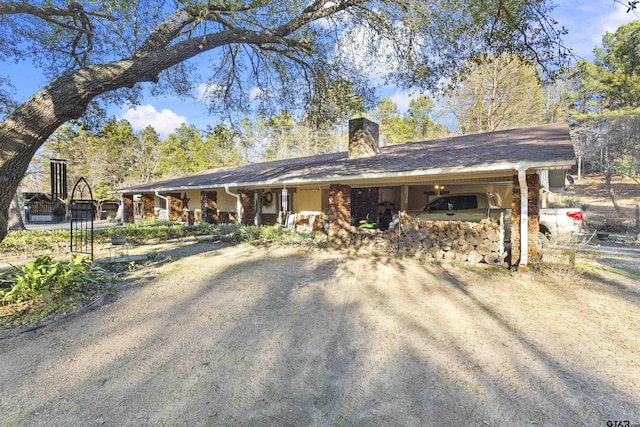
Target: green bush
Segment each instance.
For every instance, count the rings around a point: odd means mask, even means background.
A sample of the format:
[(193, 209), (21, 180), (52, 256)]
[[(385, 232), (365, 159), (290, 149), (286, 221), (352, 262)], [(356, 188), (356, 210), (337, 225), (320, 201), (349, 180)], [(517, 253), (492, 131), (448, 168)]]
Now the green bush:
[(75, 255), (70, 262), (53, 261), (50, 256), (42, 256), (18, 269), (16, 271), (0, 275), (0, 281), (9, 286), (0, 290), (0, 301), (4, 304), (18, 304), (29, 307), (40, 300), (46, 303), (53, 301), (67, 300), (77, 293), (83, 293), (87, 287), (92, 288), (108, 279), (108, 274), (105, 270), (92, 264), (90, 259)]
[(310, 233), (302, 233), (279, 227), (265, 226), (241, 226), (239, 230), (238, 242), (245, 242), (257, 245), (275, 245), (298, 246), (313, 248), (324, 249), (329, 247), (327, 236), (323, 233), (314, 232)]
[[(299, 245), (323, 248), (328, 246), (324, 233), (309, 233), (303, 234), (279, 227), (267, 226), (242, 226), (238, 224), (203, 224), (188, 226), (173, 222), (154, 220), (139, 224), (128, 224), (98, 229), (94, 229), (94, 244), (104, 245), (109, 243), (109, 235), (126, 236), (129, 243), (140, 244), (202, 236), (212, 236), (214, 241), (233, 243), (246, 242), (256, 244), (268, 244)], [(45, 253), (64, 253), (70, 251), (70, 236), (68, 230), (55, 230), (51, 231), (22, 231), (10, 233), (0, 244), (0, 253), (11, 254), (29, 255)]]
[(0, 275), (0, 329), (4, 329), (24, 325), (31, 325), (54, 313), (75, 311), (79, 307), (97, 297), (111, 291), (112, 276), (103, 269), (94, 265), (86, 258), (75, 256), (72, 261), (68, 262), (53, 261), (50, 256), (43, 256), (10, 273), (4, 273)]
[(183, 225), (183, 223), (174, 221), (154, 219), (141, 219), (143, 220), (136, 221), (135, 225), (144, 227), (165, 226), (179, 225)]
[(56, 253), (69, 251), (70, 245), (70, 235), (68, 230), (54, 230), (46, 231), (40, 230), (38, 231), (17, 231), (8, 234), (0, 244), (0, 253), (12, 253), (28, 255), (45, 252)]

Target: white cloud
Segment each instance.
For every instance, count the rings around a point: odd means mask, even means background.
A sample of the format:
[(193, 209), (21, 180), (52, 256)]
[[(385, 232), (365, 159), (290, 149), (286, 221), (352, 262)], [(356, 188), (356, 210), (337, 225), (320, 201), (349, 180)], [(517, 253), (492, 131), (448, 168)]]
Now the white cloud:
[(593, 59), (593, 49), (601, 44), (603, 35), (607, 32), (614, 32), (621, 25), (638, 19), (638, 15), (632, 12), (626, 13), (626, 7), (613, 2), (568, 2), (560, 2), (553, 15), (563, 26), (569, 30), (569, 34), (565, 38), (565, 44), (573, 49), (578, 56), (591, 60)]
[(627, 7), (617, 3), (614, 11), (609, 14), (604, 16), (601, 23), (602, 27), (601, 35), (598, 39), (598, 45), (601, 41), (601, 36), (606, 32), (613, 33), (622, 25), (638, 19), (638, 14), (632, 11), (627, 14)]
[(209, 85), (206, 83), (201, 83), (194, 87), (194, 94), (195, 98), (201, 101), (204, 100), (207, 95)]
[(400, 90), (396, 90), (389, 98), (397, 105), (400, 112), (403, 113), (407, 111), (409, 107), (410, 101), (417, 98), (420, 94)]
[(164, 109), (160, 112), (153, 106), (150, 104), (133, 108), (124, 108), (121, 117), (130, 122), (134, 130), (141, 130), (150, 125), (154, 128), (161, 138), (165, 138), (183, 123), (187, 123), (187, 117), (178, 115), (169, 109)]
[(254, 100), (264, 93), (263, 89), (256, 87), (252, 87), (249, 93), (249, 96), (250, 100)]

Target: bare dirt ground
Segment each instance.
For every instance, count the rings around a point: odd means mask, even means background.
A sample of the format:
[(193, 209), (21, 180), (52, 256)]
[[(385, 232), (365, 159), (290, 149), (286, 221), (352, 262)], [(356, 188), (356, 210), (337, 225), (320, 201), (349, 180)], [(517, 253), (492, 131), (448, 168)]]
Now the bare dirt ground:
[[(129, 256), (157, 253), (159, 258), (171, 255), (176, 261), (138, 271), (118, 289), (117, 299), (99, 308), (32, 332), (0, 340), (0, 426), (289, 425), (605, 425), (610, 419), (640, 423), (640, 273), (637, 241), (624, 241), (624, 245), (609, 241), (579, 252), (582, 275), (560, 269), (546, 274), (497, 272), (457, 265), (426, 265), (414, 260), (385, 257), (360, 257), (337, 252), (310, 252), (294, 248), (227, 247), (207, 242), (176, 243), (129, 248)], [(568, 191), (588, 204), (587, 220), (597, 227), (616, 215), (601, 179), (590, 175)], [(629, 225), (640, 202), (639, 185), (619, 178), (613, 182), (623, 208), (622, 219)], [(0, 270), (22, 263), (27, 259), (0, 259)], [(103, 259), (115, 254), (99, 248), (97, 257)]]
[(600, 227), (608, 220), (611, 222), (617, 220), (631, 228), (634, 224), (636, 205), (640, 205), (640, 185), (631, 179), (623, 177), (614, 177), (612, 180), (612, 186), (617, 197), (617, 201), (622, 211), (618, 214), (613, 206), (611, 198), (607, 188), (601, 175), (597, 174), (592, 174), (584, 177), (573, 186), (569, 188), (565, 194), (570, 197), (575, 196), (587, 203), (588, 207), (586, 211), (586, 216), (589, 226)]
[(640, 283), (630, 277), (594, 268), (592, 275), (556, 277), (530, 273), (499, 273), (456, 266), (425, 265), (414, 260), (385, 257), (358, 257), (335, 252), (308, 252), (293, 248), (226, 247), (209, 243), (192, 243), (164, 249), (178, 260), (141, 271), (118, 291), (118, 299), (100, 308), (40, 330), (0, 341), (0, 424), (4, 426), (279, 425), (605, 425), (608, 420), (640, 421)]

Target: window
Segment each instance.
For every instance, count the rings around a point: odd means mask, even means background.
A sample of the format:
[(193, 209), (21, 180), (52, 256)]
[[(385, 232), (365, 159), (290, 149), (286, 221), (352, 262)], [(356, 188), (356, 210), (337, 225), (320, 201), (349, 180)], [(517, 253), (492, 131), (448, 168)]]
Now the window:
[(431, 203), (428, 210), (433, 211), (449, 211), (454, 210), (477, 209), (478, 205), (477, 201), (477, 197), (474, 195), (462, 195), (460, 196), (451, 196), (438, 199)]
[(474, 195), (470, 195), (466, 196), (460, 196), (456, 197), (455, 208), (456, 209), (460, 210), (461, 209), (477, 209), (478, 206), (477, 201), (477, 197)]
[(165, 198), (163, 198), (156, 196), (156, 206), (160, 208), (161, 209), (167, 209), (167, 202)]
[(447, 197), (436, 200), (429, 205), (430, 206), (429, 210), (434, 211), (439, 211), (452, 210), (453, 208), (453, 202), (454, 198), (452, 197)]

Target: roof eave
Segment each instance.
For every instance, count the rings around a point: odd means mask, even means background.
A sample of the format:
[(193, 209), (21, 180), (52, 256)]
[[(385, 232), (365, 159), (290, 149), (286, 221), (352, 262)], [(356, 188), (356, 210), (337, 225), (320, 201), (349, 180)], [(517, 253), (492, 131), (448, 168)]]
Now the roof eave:
[(364, 174), (349, 176), (335, 175), (319, 178), (309, 178), (273, 179), (262, 181), (225, 183), (223, 182), (204, 185), (165, 187), (156, 187), (152, 189), (132, 188), (113, 191), (114, 193), (129, 194), (152, 192), (156, 191), (161, 192), (199, 190), (227, 187), (232, 188), (263, 187), (281, 185), (307, 185), (333, 183), (338, 182), (347, 184), (354, 181), (407, 178), (431, 177), (435, 175), (444, 175), (459, 174), (464, 175), (478, 173), (496, 173), (515, 172), (521, 170), (529, 171), (533, 170), (556, 169), (567, 169), (576, 164), (576, 158), (550, 161), (538, 162), (496, 163), (489, 165), (485, 164), (473, 166), (462, 166), (443, 168), (420, 169), (409, 171)]

